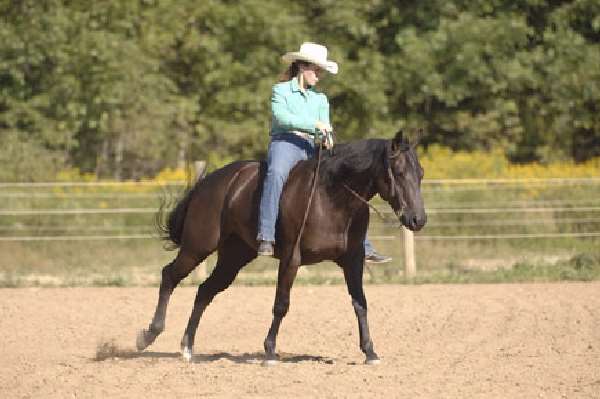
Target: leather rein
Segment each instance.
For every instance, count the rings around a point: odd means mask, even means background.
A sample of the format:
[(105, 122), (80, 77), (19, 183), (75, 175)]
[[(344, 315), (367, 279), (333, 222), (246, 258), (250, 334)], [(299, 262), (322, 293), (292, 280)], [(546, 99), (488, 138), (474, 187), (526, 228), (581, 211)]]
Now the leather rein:
[[(308, 215), (318, 183), (319, 173), (322, 156), (322, 152), (321, 143), (317, 142), (317, 161), (313, 178), (311, 190), (300, 228), (294, 244), (293, 250), (290, 256), (290, 260), (294, 253), (298, 250), (301, 237), (305, 227)], [(388, 156), (386, 150), (386, 161), (387, 171), (390, 181), (391, 198), (394, 198), (397, 194), (396, 189), (396, 185), (389, 160), (397, 157), (400, 153), (393, 154)], [(342, 183), (343, 187), (374, 211), (381, 219), (385, 221), (385, 218), (379, 210), (372, 205), (359, 194), (345, 183)], [(403, 201), (402, 200), (400, 209), (396, 214), (401, 213), (404, 207)]]
[(301, 237), (305, 227), (309, 211), (312, 204), (313, 199), (315, 191), (317, 186), (322, 155), (322, 150), (320, 142), (315, 141), (315, 146), (317, 153), (317, 161), (313, 178), (311, 190), (308, 201), (300, 228), (294, 244), (293, 250), (290, 256), (289, 260), (291, 260), (294, 253), (299, 250), (299, 246)]
[[(395, 158), (399, 156), (400, 152), (387, 156), (387, 148), (386, 150), (386, 160), (385, 164), (387, 167), (387, 171), (390, 182), (390, 190), (391, 192), (390, 197), (393, 198), (397, 196), (396, 183), (391, 169), (390, 160)], [(372, 205), (359, 194), (345, 183), (343, 183), (343, 187), (347, 190), (376, 213), (382, 220), (386, 220), (379, 210)], [(405, 206), (401, 198), (400, 201), (400, 211), (393, 211), (397, 214), (401, 214)]]

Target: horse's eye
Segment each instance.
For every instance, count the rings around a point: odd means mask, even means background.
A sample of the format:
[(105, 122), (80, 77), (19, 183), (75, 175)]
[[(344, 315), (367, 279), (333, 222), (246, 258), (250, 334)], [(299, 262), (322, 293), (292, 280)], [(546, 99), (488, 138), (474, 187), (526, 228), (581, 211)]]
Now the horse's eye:
[(393, 171), (394, 176), (397, 177), (403, 177), (405, 173), (404, 169), (401, 169), (395, 168)]

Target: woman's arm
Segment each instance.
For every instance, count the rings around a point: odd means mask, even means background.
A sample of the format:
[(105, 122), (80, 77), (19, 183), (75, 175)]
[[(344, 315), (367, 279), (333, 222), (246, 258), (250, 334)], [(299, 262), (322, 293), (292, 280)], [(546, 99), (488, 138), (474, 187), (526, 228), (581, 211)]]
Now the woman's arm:
[(322, 98), (322, 102), (319, 108), (319, 120), (323, 122), (329, 126), (331, 131), (330, 114), (330, 108), (329, 103), (327, 97), (323, 94), (321, 96)]
[(276, 85), (272, 89), (271, 105), (273, 118), (275, 119), (280, 127), (290, 130), (299, 130), (311, 133), (315, 132), (317, 120), (313, 118), (305, 118), (289, 111), (285, 96), (285, 89), (280, 86)]

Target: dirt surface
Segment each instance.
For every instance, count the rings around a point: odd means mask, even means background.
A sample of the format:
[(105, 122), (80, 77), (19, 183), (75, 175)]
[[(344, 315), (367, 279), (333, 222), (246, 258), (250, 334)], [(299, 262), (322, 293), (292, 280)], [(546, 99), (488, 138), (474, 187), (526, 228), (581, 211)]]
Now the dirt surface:
[(143, 354), (134, 351), (136, 331), (149, 323), (158, 293), (155, 288), (0, 289), (0, 398), (141, 397), (312, 397), (539, 398), (600, 398), (600, 283), (567, 284), (380, 286), (366, 286), (372, 339), (383, 363), (368, 367), (358, 347), (357, 324), (345, 287), (294, 287), (290, 312), (282, 325), (278, 345), (283, 361), (275, 367), (261, 367), (263, 340), (270, 323), (274, 288), (233, 287), (214, 300), (201, 321), (192, 363), (184, 363), (179, 357), (179, 344), (195, 295), (195, 289), (179, 288), (171, 299), (166, 330)]

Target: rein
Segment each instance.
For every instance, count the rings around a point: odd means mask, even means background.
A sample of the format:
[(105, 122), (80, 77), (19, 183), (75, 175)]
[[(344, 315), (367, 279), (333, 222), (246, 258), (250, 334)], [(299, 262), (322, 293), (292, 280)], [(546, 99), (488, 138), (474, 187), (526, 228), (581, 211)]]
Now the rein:
[[(316, 143), (318, 152), (316, 165), (312, 183), (311, 191), (309, 196), (307, 205), (299, 231), (294, 244), (293, 250), (290, 256), (290, 259), (299, 248), (300, 240), (305, 227), (307, 218), (318, 182), (321, 160), (322, 156), (321, 151), (322, 153), (321, 143)], [(374, 211), (382, 220), (386, 220), (380, 211), (368, 202), (364, 198), (345, 183), (342, 183), (343, 187)], [(389, 163), (386, 161), (388, 175), (389, 175), (391, 187), (392, 197), (396, 197), (395, 181)], [(398, 154), (393, 154), (387, 158), (393, 159), (398, 156)], [(401, 208), (400, 212), (402, 212)]]
[[(397, 196), (396, 189), (396, 185), (394, 177), (389, 162), (390, 159), (393, 159), (399, 156), (399, 152), (386, 156), (385, 166), (387, 167), (387, 171), (390, 181), (390, 185), (391, 197), (393, 198)], [(372, 205), (367, 201), (359, 194), (347, 185), (348, 184), (342, 183), (343, 187), (356, 197), (358, 199), (365, 204), (370, 208), (384, 221), (386, 220), (384, 216)], [(401, 207), (400, 212), (394, 212), (397, 214), (402, 212), (404, 208), (404, 202), (400, 197)]]
[(344, 183), (343, 182), (343, 187), (347, 189), (348, 191), (365, 204), (373, 210), (381, 219), (385, 221), (385, 217), (382, 215), (380, 211), (363, 198), (346, 184)]
[(299, 245), (301, 237), (305, 227), (308, 215), (312, 202), (317, 185), (318, 181), (321, 159), (321, 151), (322, 151), (320, 142), (316, 146), (318, 155), (317, 156), (317, 161), (313, 178), (311, 190), (308, 200), (307, 206), (303, 218), (302, 223), (294, 244), (293, 250), (290, 256), (290, 260), (294, 253), (299, 249)]

